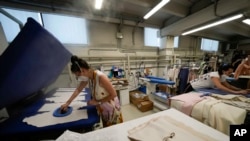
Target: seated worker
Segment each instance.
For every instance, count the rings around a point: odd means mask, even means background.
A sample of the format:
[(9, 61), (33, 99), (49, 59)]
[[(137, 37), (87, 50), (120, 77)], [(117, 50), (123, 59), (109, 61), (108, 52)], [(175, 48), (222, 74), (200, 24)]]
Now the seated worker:
[(250, 77), (250, 55), (248, 55), (247, 58), (243, 59), (241, 62), (241, 64), (239, 64), (235, 71), (234, 78), (238, 81), (232, 82), (232, 85), (245, 89), (249, 89), (250, 87), (250, 81), (249, 81), (250, 79), (246, 78), (239, 78), (240, 75), (249, 75)]
[(243, 90), (239, 88), (235, 87), (231, 85), (226, 81), (226, 77), (227, 77), (233, 72), (233, 68), (231, 65), (225, 64), (227, 65), (223, 65), (217, 70), (219, 71), (207, 73), (200, 76), (199, 77), (199, 78), (193, 80), (188, 83), (185, 89), (184, 93), (203, 88), (217, 88), (224, 91), (235, 94), (247, 94), (248, 92), (247, 90)]

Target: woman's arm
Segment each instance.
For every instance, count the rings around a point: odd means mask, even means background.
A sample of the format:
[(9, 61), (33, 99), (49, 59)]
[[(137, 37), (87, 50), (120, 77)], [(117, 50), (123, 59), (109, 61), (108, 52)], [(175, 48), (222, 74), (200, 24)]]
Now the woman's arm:
[(238, 79), (239, 75), (241, 74), (242, 70), (244, 67), (244, 65), (245, 61), (241, 61), (243, 62), (236, 68), (234, 75), (234, 78), (237, 79)]
[(223, 85), (228, 88), (234, 90), (238, 91), (243, 89), (239, 88), (238, 88), (229, 84), (226, 80), (225, 82), (221, 82), (222, 84)]
[(243, 64), (243, 67), (247, 69), (250, 69), (250, 66), (246, 64)]
[(63, 110), (67, 110), (67, 108), (70, 104), (80, 93), (83, 89), (84, 87), (85, 89), (85, 86), (89, 83), (86, 81), (81, 81), (79, 85), (75, 90), (71, 96), (67, 101), (66, 103), (61, 106), (62, 111)]
[(217, 88), (231, 93), (238, 94), (245, 94), (248, 92), (244, 90), (240, 90), (236, 91), (238, 90), (233, 90), (229, 88), (226, 86), (225, 86), (221, 83), (219, 78), (217, 77), (212, 77), (211, 79)]

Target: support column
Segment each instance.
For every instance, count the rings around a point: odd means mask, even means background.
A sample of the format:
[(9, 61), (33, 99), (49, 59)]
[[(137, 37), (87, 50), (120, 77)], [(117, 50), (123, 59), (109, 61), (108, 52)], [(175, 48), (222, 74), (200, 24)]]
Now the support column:
[(162, 45), (160, 53), (160, 55), (164, 56), (165, 55), (164, 59), (169, 60), (167, 59), (171, 60), (171, 64), (175, 63), (174, 62), (174, 36), (166, 36), (162, 38)]

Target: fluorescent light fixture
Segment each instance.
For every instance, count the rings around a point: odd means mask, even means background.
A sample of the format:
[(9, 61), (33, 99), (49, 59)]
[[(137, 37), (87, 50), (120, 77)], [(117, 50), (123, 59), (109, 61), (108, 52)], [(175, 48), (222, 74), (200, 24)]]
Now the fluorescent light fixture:
[(244, 23), (250, 25), (250, 19), (246, 19), (242, 21)]
[(151, 10), (142, 18), (147, 19), (155, 13), (166, 4), (171, 0), (163, 0), (159, 3)]
[(208, 28), (222, 24), (233, 20), (241, 18), (243, 15), (244, 14), (237, 14), (239, 15), (232, 16), (228, 18), (223, 19), (213, 23), (203, 26), (197, 28), (183, 33), (181, 34), (184, 35), (191, 34), (192, 33), (203, 30)]
[(104, 0), (95, 0), (95, 9), (99, 9), (97, 10), (101, 9), (103, 1)]

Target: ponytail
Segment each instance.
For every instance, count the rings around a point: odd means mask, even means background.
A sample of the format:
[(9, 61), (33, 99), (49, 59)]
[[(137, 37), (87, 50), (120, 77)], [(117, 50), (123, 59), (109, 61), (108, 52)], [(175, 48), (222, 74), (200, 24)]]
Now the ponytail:
[(84, 60), (80, 58), (79, 58), (76, 56), (72, 56), (71, 59), (71, 64), (72, 62), (71, 66), (71, 70), (73, 73), (77, 72), (81, 72), (81, 68), (89, 69), (90, 68), (88, 63)]

